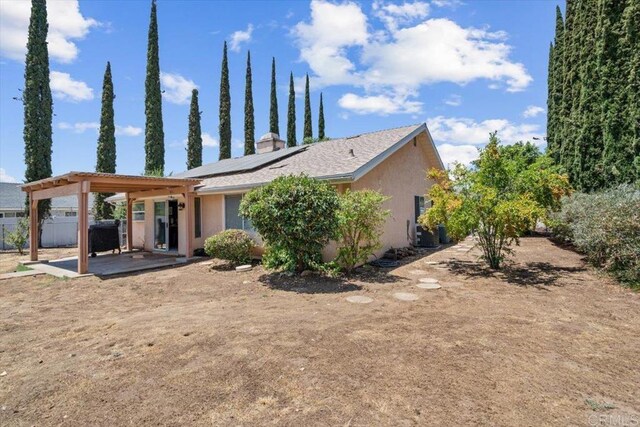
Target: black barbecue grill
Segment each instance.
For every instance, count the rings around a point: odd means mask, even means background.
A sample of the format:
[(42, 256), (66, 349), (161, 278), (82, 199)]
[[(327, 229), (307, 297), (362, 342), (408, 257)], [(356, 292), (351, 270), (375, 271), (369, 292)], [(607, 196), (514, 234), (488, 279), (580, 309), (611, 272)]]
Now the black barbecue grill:
[(88, 235), (89, 243), (89, 252), (93, 258), (96, 256), (96, 252), (111, 251), (114, 253), (116, 249), (121, 254), (119, 234), (119, 227), (120, 221), (118, 220), (109, 222), (97, 223), (90, 226)]

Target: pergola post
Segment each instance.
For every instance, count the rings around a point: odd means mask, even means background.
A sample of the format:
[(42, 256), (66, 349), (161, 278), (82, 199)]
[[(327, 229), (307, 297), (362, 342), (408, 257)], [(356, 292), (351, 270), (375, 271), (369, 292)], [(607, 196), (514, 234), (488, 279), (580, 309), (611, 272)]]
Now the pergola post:
[(132, 213), (133, 199), (129, 198), (129, 193), (126, 193), (126, 228), (127, 226), (126, 235), (126, 243), (127, 251), (131, 252), (133, 249), (133, 239), (132, 232), (133, 228), (132, 219)]
[(88, 272), (88, 221), (88, 213), (89, 215), (88, 205), (89, 181), (82, 181), (80, 184), (78, 194), (78, 235), (78, 274), (84, 274)]
[(189, 186), (185, 192), (185, 204), (186, 226), (186, 231), (187, 235), (186, 242), (186, 253), (185, 255), (187, 259), (193, 257), (193, 250), (192, 246), (193, 240), (195, 236), (194, 227), (195, 218), (194, 217), (194, 200), (192, 188)]
[(33, 193), (29, 191), (29, 207), (30, 229), (29, 239), (30, 251), (30, 261), (38, 261), (38, 238), (39, 234), (38, 219), (38, 201), (33, 199)]

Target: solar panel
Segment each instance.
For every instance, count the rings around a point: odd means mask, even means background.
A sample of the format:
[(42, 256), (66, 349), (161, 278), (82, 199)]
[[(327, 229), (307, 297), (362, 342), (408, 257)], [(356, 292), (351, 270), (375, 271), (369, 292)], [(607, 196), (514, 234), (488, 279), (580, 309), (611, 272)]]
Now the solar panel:
[(181, 178), (201, 178), (219, 175), (251, 171), (285, 158), (295, 154), (307, 148), (307, 146), (296, 146), (266, 153), (249, 155), (236, 158), (226, 159), (211, 163), (174, 175), (174, 177)]

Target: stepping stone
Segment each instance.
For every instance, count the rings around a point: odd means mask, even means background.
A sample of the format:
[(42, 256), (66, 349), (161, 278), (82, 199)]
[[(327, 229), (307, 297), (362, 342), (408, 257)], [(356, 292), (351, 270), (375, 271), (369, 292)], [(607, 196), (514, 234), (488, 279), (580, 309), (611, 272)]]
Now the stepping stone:
[(423, 270), (415, 269), (416, 270), (411, 270), (407, 273), (414, 275), (422, 275), (427, 274), (427, 272)]
[(422, 289), (430, 289), (428, 290), (440, 289), (441, 287), (442, 286), (436, 283), (420, 283), (415, 286)]
[(236, 272), (244, 272), (249, 271), (253, 268), (252, 267), (251, 265), (242, 265), (235, 268)]
[(418, 295), (411, 293), (399, 292), (393, 294), (393, 297), (399, 300), (404, 301), (414, 301), (418, 299)]
[(438, 279), (432, 278), (421, 278), (420, 277), (419, 282), (424, 283), (435, 284), (439, 283)]
[(346, 298), (347, 301), (352, 303), (363, 304), (367, 304), (373, 302), (373, 299), (369, 297), (358, 295), (356, 296), (350, 296)]
[(425, 261), (424, 264), (429, 265), (437, 265), (441, 263), (437, 261), (436, 261)]

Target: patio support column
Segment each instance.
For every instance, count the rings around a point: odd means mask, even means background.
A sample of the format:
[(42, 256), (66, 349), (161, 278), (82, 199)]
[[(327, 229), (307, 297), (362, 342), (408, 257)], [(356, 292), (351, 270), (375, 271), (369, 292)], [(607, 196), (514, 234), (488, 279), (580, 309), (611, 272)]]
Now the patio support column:
[(38, 261), (38, 238), (39, 234), (38, 225), (38, 201), (33, 199), (33, 193), (29, 191), (29, 207), (30, 229), (29, 237), (30, 253), (30, 261)]
[(193, 249), (192, 244), (195, 237), (194, 222), (195, 222), (194, 213), (194, 200), (192, 188), (187, 188), (187, 191), (185, 191), (185, 204), (186, 226), (187, 237), (186, 242), (186, 258), (188, 259), (193, 256)]
[(131, 252), (133, 249), (133, 240), (132, 231), (133, 227), (132, 220), (132, 211), (133, 199), (129, 198), (129, 193), (126, 193), (126, 228), (127, 226), (126, 235), (127, 243), (126, 241), (127, 251)]
[(88, 222), (88, 195), (90, 182), (86, 181), (81, 181), (77, 197), (78, 197), (78, 274), (84, 274), (88, 272)]

